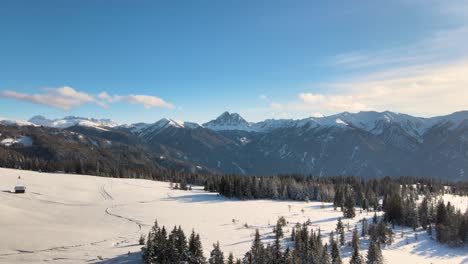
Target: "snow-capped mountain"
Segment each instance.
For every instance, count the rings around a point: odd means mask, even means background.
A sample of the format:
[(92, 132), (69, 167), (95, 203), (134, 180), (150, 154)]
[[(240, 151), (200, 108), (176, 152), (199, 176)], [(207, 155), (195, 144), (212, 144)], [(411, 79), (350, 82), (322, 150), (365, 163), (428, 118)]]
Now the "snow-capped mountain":
[(358, 128), (379, 136), (388, 125), (396, 125), (400, 126), (402, 130), (419, 140), (427, 130), (436, 125), (444, 123), (448, 124), (454, 129), (468, 119), (468, 111), (457, 112), (450, 115), (428, 118), (415, 117), (410, 115), (386, 111), (385, 112), (365, 111), (357, 113), (351, 113), (345, 112), (333, 115), (320, 117), (311, 117), (297, 120), (291, 119), (268, 119), (264, 121), (253, 123), (247, 121), (238, 114), (225, 112), (216, 119), (204, 124), (204, 127), (217, 131), (228, 131), (241, 130), (239, 131), (269, 132), (276, 129), (281, 129), (293, 127), (324, 128), (333, 127), (350, 128), (348, 129)]
[(22, 120), (12, 120), (0, 118), (0, 124), (8, 126), (36, 126), (36, 125), (30, 122)]
[(227, 130), (235, 130), (250, 131), (255, 130), (251, 127), (253, 126), (238, 114), (236, 113), (232, 113), (232, 114), (226, 111), (217, 118), (216, 119), (203, 124), (203, 126), (212, 130), (218, 131)]
[[(136, 151), (132, 161), (136, 164), (158, 164), (164, 167), (193, 171), (198, 171), (200, 167), (207, 171), (221, 173), (268, 175), (282, 173), (301, 173), (321, 176), (330, 175), (356, 175), (365, 177), (386, 176), (429, 176), (456, 180), (465, 179), (465, 171), (468, 171), (468, 111), (438, 117), (424, 118), (391, 112), (375, 112), (343, 113), (321, 117), (310, 117), (302, 119), (271, 119), (259, 122), (248, 122), (238, 114), (226, 112), (214, 120), (202, 125), (165, 118), (161, 119), (154, 123), (141, 123), (117, 126), (112, 121), (72, 117), (55, 120), (39, 117), (32, 118), (30, 123), (25, 123), (6, 121), (0, 123), (0, 139), (8, 143), (13, 139), (26, 136), (34, 140), (34, 145), (29, 147), (21, 144), (11, 144), (8, 148), (9, 153), (18, 150), (18, 160), (24, 159), (23, 154), (32, 157), (42, 158), (44, 153), (40, 150), (51, 148), (62, 156), (76, 157), (78, 153), (71, 153), (67, 146), (73, 146), (78, 141), (83, 151), (90, 151), (98, 155), (95, 151), (112, 147), (112, 152), (124, 153), (134, 147)], [(54, 147), (56, 133), (64, 133), (60, 146)], [(139, 152), (144, 150), (147, 155), (143, 161)], [(47, 127), (62, 128), (61, 132)], [(120, 160), (121, 156), (117, 156), (112, 160)], [(103, 156), (104, 161), (110, 157)]]
[(14, 120), (0, 120), (0, 124), (24, 126), (33, 125), (58, 128), (67, 128), (73, 126), (84, 126), (102, 128), (117, 127), (129, 129), (134, 134), (146, 133), (170, 127), (192, 129), (203, 127), (215, 131), (239, 131), (267, 133), (277, 129), (298, 128), (305, 127), (310, 129), (336, 127), (351, 129), (361, 129), (376, 135), (383, 133), (384, 129), (389, 126), (398, 125), (404, 132), (418, 140), (422, 140), (424, 133), (434, 126), (444, 124), (454, 129), (465, 122), (468, 118), (468, 111), (457, 112), (450, 115), (427, 118), (417, 117), (405, 114), (386, 111), (385, 112), (363, 111), (365, 112), (353, 113), (345, 112), (333, 115), (320, 117), (310, 117), (302, 119), (269, 119), (258, 122), (249, 122), (237, 113), (233, 113), (225, 112), (215, 119), (201, 125), (193, 122), (185, 122), (167, 118), (163, 118), (154, 123), (144, 123), (126, 124), (118, 126), (118, 124), (109, 119), (99, 119), (70, 116), (60, 119), (51, 119), (41, 116), (35, 116), (28, 121)]
[(120, 126), (120, 127), (129, 129), (133, 134), (142, 135), (150, 134), (163, 129), (169, 128), (194, 129), (201, 126), (196, 123), (190, 122), (185, 122), (167, 118), (163, 118), (152, 124), (144, 123), (139, 123), (128, 125), (124, 125)]
[(39, 115), (33, 117), (28, 121), (31, 123), (40, 126), (58, 128), (67, 128), (73, 126), (83, 126), (101, 128), (110, 127), (114, 127), (118, 125), (117, 123), (109, 119), (102, 119), (88, 118), (72, 116), (68, 116), (62, 119), (49, 119)]

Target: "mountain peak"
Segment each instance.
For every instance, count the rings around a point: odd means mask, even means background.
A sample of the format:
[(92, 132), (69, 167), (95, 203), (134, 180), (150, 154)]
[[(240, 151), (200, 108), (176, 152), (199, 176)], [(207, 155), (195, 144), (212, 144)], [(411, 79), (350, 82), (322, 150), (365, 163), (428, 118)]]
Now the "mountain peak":
[(205, 127), (214, 130), (251, 130), (251, 124), (248, 122), (238, 114), (236, 113), (229, 113), (227, 110), (214, 120), (208, 122), (202, 125)]

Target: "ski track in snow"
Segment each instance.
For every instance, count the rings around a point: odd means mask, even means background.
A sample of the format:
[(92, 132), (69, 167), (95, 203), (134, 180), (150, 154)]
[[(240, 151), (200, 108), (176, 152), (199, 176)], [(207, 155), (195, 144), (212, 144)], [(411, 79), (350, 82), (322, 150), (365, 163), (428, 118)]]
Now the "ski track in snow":
[[(8, 253), (0, 253), (0, 261), (2, 257), (29, 254), (37, 254), (47, 252), (71, 250), (88, 246), (96, 246), (103, 243), (113, 241), (114, 248), (123, 243), (128, 242), (131, 236), (119, 236), (113, 238), (85, 243), (60, 246), (37, 250), (31, 250), (15, 249), (16, 252)], [(122, 204), (114, 204), (111, 206), (104, 209), (107, 216), (125, 220), (137, 226), (137, 231), (130, 235), (138, 234), (142, 231), (142, 226), (148, 226), (143, 224), (138, 220), (121, 215), (111, 212), (113, 208), (128, 206), (136, 204), (141, 204), (155, 202), (159, 199), (154, 199), (149, 201), (139, 201), (134, 203)], [(97, 187), (99, 193), (105, 201), (114, 201), (114, 198), (106, 188), (106, 184), (102, 184)], [(75, 204), (59, 202), (35, 198), (35, 200), (45, 203), (69, 206), (85, 206), (90, 204)], [(79, 260), (77, 259), (59, 257), (45, 260), (46, 262), (54, 261)], [(135, 184), (126, 183), (124, 184), (135, 186), (142, 188), (151, 188)], [(86, 262), (94, 261), (93, 259), (79, 259)], [(25, 197), (16, 196), (15, 198), (29, 199)]]

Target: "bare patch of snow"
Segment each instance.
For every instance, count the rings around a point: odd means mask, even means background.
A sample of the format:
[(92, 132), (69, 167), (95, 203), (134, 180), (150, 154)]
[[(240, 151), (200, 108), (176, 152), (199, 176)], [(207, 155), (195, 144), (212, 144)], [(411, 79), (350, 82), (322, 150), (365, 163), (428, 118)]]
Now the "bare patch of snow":
[(20, 144), (24, 146), (32, 146), (33, 144), (33, 139), (27, 136), (22, 136), (18, 138), (6, 138), (1, 141), (0, 140), (0, 144), (5, 146), (9, 147), (15, 144)]

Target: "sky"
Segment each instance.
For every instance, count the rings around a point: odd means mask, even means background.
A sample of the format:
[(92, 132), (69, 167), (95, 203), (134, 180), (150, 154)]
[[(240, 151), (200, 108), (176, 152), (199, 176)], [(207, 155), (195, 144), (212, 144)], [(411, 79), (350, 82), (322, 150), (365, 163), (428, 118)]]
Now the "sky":
[(271, 118), (300, 118), (344, 112), (377, 111), (394, 111), (420, 116), (437, 116), (468, 109), (468, 1), (399, 0), (381, 1), (276, 1), (211, 0), (190, 1), (70, 0), (42, 1), (4, 0), (0, 2), (0, 117), (26, 120), (35, 115), (58, 118), (70, 115), (112, 119), (120, 123), (153, 122), (165, 117), (202, 123), (215, 118), (224, 111), (237, 112), (251, 122)]

